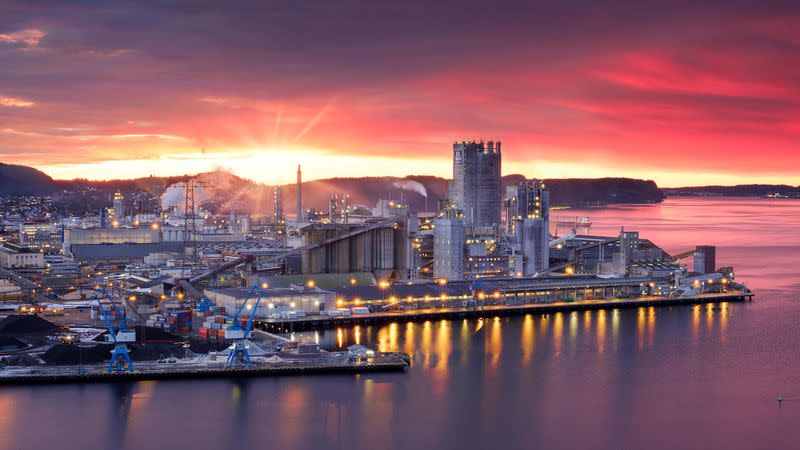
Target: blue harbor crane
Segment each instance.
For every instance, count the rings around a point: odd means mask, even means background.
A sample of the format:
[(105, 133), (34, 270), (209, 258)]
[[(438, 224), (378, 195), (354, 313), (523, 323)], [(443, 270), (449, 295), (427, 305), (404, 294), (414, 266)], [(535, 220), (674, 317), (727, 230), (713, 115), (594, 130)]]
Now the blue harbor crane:
[[(246, 341), (252, 336), (252, 328), (255, 315), (259, 307), (263, 292), (257, 286), (253, 286), (248, 293), (243, 302), (232, 318), (233, 323), (225, 329), (225, 339), (233, 341), (232, 347), (226, 363), (226, 368), (252, 367), (252, 362), (250, 357), (248, 345)], [(249, 318), (243, 328), (241, 322), (241, 315), (245, 308), (249, 306), (249, 301), (256, 293), (256, 300), (252, 307)]]
[(93, 297), (98, 303), (99, 309), (105, 322), (109, 332), (106, 336), (106, 342), (110, 342), (114, 344), (114, 349), (107, 369), (109, 373), (128, 372), (132, 372), (135, 370), (127, 348), (126, 343), (135, 342), (136, 338), (135, 330), (130, 330), (127, 326), (126, 316), (123, 310), (114, 302), (112, 297), (102, 288), (98, 289), (120, 316), (120, 322), (119, 329), (115, 330), (108, 313), (103, 306), (100, 298), (97, 294)]

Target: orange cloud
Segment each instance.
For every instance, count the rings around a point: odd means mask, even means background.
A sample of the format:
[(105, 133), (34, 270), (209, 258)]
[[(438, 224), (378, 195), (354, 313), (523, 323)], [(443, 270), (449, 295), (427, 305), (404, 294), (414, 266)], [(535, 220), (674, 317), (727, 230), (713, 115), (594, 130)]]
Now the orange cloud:
[(4, 96), (0, 95), (0, 106), (7, 107), (30, 107), (35, 105), (35, 103), (31, 101), (19, 98)]
[(8, 34), (0, 34), (0, 41), (9, 44), (21, 44), (30, 48), (38, 46), (41, 40), (45, 35), (46, 33), (38, 29), (26, 29)]

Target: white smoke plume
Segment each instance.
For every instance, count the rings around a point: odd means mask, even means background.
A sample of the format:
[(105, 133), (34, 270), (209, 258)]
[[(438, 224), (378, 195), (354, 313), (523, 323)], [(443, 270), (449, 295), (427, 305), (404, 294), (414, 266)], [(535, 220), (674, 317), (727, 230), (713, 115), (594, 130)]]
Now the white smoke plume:
[[(185, 187), (180, 184), (173, 184), (167, 188), (161, 196), (161, 204), (162, 210), (166, 210), (175, 205), (181, 211), (183, 211), (185, 200)], [(199, 207), (200, 204), (213, 198), (213, 191), (209, 188), (198, 186), (194, 186), (194, 194), (195, 208)]]
[(427, 189), (420, 183), (416, 181), (410, 180), (398, 180), (393, 183), (393, 187), (400, 189), (419, 193), (421, 195), (426, 198), (428, 197)]

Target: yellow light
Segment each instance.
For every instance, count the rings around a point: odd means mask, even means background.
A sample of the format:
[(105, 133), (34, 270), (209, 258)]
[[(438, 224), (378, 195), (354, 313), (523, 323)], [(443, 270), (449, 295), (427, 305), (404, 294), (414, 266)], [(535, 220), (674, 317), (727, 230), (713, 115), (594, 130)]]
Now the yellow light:
[(574, 273), (574, 268), (572, 266), (568, 266), (565, 270), (565, 273), (569, 275), (575, 274)]
[(336, 303), (337, 307), (341, 307), (343, 305), (344, 301), (340, 298), (339, 297), (336, 301)]
[(313, 280), (309, 280), (307, 281), (307, 285), (310, 289), (311, 288), (315, 287), (315, 281)]
[(152, 223), (151, 226), (152, 229), (155, 230), (159, 229), (159, 227), (158, 223)]
[(262, 282), (261, 288), (263, 289), (267, 289), (269, 288), (269, 284), (265, 282), (263, 284)]
[(129, 300), (131, 301), (135, 301), (137, 299), (135, 295), (131, 295), (130, 297), (129, 295)]
[(350, 285), (354, 286), (355, 284), (356, 286), (357, 280), (355, 278), (351, 278), (349, 281)]

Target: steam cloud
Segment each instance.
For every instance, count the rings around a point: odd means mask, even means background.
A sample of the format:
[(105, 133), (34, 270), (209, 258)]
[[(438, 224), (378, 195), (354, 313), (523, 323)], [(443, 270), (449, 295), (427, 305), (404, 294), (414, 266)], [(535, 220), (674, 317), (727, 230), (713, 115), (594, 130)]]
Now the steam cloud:
[[(179, 211), (183, 211), (185, 196), (185, 189), (184, 185), (174, 184), (169, 186), (161, 196), (161, 204), (162, 210), (166, 210), (174, 206), (178, 207)], [(199, 186), (194, 186), (194, 193), (195, 207), (198, 208), (200, 204), (213, 198), (213, 194), (212, 190)]]
[(416, 192), (423, 196), (427, 198), (428, 194), (425, 186), (420, 183), (416, 181), (410, 180), (401, 180), (393, 182), (393, 186), (396, 188), (409, 191)]

